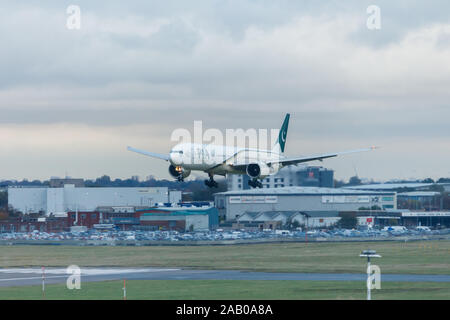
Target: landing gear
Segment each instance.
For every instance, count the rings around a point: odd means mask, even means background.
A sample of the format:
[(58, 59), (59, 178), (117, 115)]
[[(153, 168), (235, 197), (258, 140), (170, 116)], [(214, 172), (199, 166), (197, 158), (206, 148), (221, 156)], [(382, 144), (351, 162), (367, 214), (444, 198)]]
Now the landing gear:
[(182, 175), (181, 175), (177, 178), (178, 182), (184, 182), (184, 179)]
[(248, 181), (249, 186), (251, 186), (253, 188), (263, 188), (263, 187), (262, 183), (255, 178), (253, 179)]
[(211, 188), (213, 187), (218, 188), (218, 183), (213, 179), (213, 175), (209, 174), (209, 180), (205, 180), (205, 185)]

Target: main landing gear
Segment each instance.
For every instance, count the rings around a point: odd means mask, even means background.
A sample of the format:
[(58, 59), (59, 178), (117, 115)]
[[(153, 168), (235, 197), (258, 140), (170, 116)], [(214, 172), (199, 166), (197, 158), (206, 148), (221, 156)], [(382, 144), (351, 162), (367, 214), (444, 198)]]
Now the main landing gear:
[(255, 178), (252, 178), (254, 179), (248, 181), (248, 185), (252, 187), (253, 188), (263, 188), (263, 187), (262, 183)]
[(209, 180), (205, 180), (205, 185), (211, 188), (213, 187), (218, 188), (218, 183), (213, 179), (213, 175), (209, 174)]

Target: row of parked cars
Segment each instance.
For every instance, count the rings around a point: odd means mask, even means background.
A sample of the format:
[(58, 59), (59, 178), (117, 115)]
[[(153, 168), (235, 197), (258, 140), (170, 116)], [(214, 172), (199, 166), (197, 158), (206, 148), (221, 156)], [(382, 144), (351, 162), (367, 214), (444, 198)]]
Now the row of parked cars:
[(389, 226), (381, 229), (375, 228), (346, 229), (319, 230), (309, 231), (306, 233), (310, 236), (323, 237), (365, 237), (369, 238), (378, 237), (404, 236), (411, 235), (409, 236), (422, 235), (441, 235), (450, 234), (450, 229), (431, 230), (429, 227), (420, 227), (409, 229), (405, 227), (401, 226)]
[(399, 226), (395, 226), (381, 229), (370, 228), (362, 229), (351, 229), (311, 230), (307, 231), (303, 230), (264, 230), (258, 231), (232, 230), (228, 231), (219, 229), (212, 231), (192, 232), (182, 233), (175, 231), (111, 231), (101, 232), (93, 230), (85, 232), (72, 232), (50, 233), (35, 231), (27, 233), (0, 233), (0, 240), (52, 240), (56, 241), (73, 240), (91, 240), (114, 241), (209, 241), (232, 240), (261, 239), (292, 238), (345, 238), (352, 237), (371, 238), (413, 235), (438, 235), (450, 234), (450, 229), (431, 230), (429, 227), (418, 227), (413, 229), (409, 229)]

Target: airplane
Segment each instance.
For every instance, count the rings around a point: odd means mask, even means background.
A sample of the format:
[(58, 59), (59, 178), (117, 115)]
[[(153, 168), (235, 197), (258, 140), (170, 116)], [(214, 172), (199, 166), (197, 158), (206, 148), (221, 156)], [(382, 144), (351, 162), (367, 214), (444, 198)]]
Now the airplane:
[(330, 158), (345, 154), (375, 150), (376, 146), (362, 149), (302, 157), (286, 157), (284, 153), (290, 114), (288, 113), (285, 117), (277, 139), (271, 150), (258, 149), (252, 148), (239, 148), (231, 146), (191, 143), (181, 143), (174, 146), (168, 155), (145, 151), (128, 146), (127, 150), (170, 162), (169, 171), (170, 175), (179, 181), (182, 181), (190, 175), (191, 171), (203, 171), (209, 175), (209, 179), (205, 181), (205, 185), (211, 188), (218, 187), (218, 183), (214, 179), (214, 175), (226, 176), (228, 174), (234, 174), (247, 175), (251, 178), (247, 183), (253, 188), (263, 188), (261, 181), (268, 176), (276, 173), (283, 167), (291, 165)]

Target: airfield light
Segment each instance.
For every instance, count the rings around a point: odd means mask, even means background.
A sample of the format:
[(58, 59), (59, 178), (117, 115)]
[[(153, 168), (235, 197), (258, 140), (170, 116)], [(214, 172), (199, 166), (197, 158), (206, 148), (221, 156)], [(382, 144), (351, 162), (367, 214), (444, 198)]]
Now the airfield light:
[(371, 274), (371, 268), (370, 259), (373, 258), (381, 258), (381, 257), (378, 253), (377, 255), (375, 250), (365, 250), (361, 252), (360, 257), (367, 257), (368, 264), (367, 269), (367, 276), (368, 274), (367, 283), (367, 300), (371, 300), (371, 287), (372, 283)]

